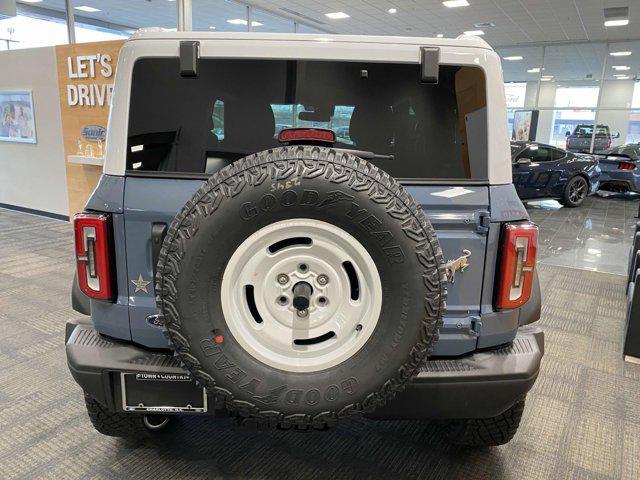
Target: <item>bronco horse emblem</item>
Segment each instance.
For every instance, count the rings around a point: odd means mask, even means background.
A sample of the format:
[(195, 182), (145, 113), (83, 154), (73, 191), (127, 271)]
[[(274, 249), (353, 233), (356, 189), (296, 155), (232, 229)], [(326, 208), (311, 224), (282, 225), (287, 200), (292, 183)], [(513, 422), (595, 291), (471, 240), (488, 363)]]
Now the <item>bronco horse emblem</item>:
[(445, 266), (446, 276), (447, 274), (447, 280), (451, 283), (455, 283), (455, 273), (459, 270), (462, 274), (469, 265), (468, 259), (470, 258), (471, 254), (470, 250), (465, 249), (462, 251), (463, 255), (462, 256), (454, 260), (449, 261)]

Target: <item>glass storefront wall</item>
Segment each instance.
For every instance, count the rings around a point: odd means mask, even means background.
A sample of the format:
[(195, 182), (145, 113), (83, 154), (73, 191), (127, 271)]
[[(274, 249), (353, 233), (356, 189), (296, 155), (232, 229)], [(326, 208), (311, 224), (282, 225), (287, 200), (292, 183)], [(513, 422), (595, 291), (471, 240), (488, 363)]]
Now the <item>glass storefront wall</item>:
[(640, 81), (635, 79), (640, 71), (640, 41), (628, 42), (590, 43), (547, 45), (536, 50), (532, 47), (496, 48), (502, 58), (505, 80), (509, 128), (514, 139), (513, 118), (518, 110), (537, 110), (537, 127), (531, 140), (573, 150), (596, 152), (621, 145), (640, 141)]
[[(72, 0), (76, 43), (123, 39), (130, 37), (137, 29), (147, 27), (160, 27), (169, 30), (178, 30), (178, 2), (174, 0), (124, 2), (103, 2), (84, 0)], [(263, 32), (325, 34), (322, 29), (295, 21), (282, 15), (246, 4), (239, 0), (192, 0), (192, 30), (197, 31), (229, 31), (244, 32), (248, 31)], [(18, 16), (0, 20), (0, 51), (15, 49), (68, 44), (67, 19), (64, 0), (40, 0), (36, 3), (18, 2)]]

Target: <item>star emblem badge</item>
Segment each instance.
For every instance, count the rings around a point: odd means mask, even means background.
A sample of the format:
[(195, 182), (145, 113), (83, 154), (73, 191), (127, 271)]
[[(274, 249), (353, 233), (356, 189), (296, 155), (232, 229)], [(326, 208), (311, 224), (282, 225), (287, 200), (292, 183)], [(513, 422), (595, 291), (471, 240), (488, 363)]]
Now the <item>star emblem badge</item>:
[(147, 287), (151, 282), (143, 279), (142, 274), (139, 274), (139, 276), (137, 280), (131, 280), (135, 287), (135, 289), (134, 293), (136, 293), (140, 291), (144, 291), (145, 293), (149, 293), (147, 289)]

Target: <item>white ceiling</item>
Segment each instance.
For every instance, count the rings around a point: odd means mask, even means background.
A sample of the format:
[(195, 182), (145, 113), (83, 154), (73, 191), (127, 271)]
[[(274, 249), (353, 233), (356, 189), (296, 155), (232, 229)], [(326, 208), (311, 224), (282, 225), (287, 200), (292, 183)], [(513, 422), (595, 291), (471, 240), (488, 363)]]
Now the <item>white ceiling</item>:
[[(194, 29), (203, 30), (246, 31), (246, 25), (231, 25), (226, 20), (246, 17), (246, 3), (254, 6), (253, 20), (262, 23), (255, 31), (293, 31), (293, 19), (300, 22), (300, 31), (309, 31), (309, 25), (330, 33), (429, 36), (442, 33), (447, 37), (456, 37), (466, 30), (475, 30), (474, 23), (491, 22), (496, 26), (483, 28), (486, 33), (483, 38), (496, 48), (501, 55), (522, 55), (524, 59), (518, 62), (503, 62), (506, 81), (535, 80), (538, 75), (526, 72), (533, 67), (543, 67), (543, 73), (559, 80), (593, 82), (600, 77), (604, 58), (609, 61), (605, 69), (608, 79), (615, 73), (640, 74), (640, 0), (469, 0), (470, 7), (446, 8), (440, 0), (250, 0), (240, 3), (229, 0), (192, 0)], [(83, 17), (135, 28), (150, 26), (175, 27), (177, 23), (177, 8), (174, 0), (72, 0), (74, 7), (85, 5), (101, 9), (95, 14), (73, 10), (81, 22)], [(629, 26), (604, 28), (603, 8), (629, 6)], [(64, 0), (44, 0), (30, 5), (64, 12)], [(632, 57), (613, 58), (607, 52), (626, 49), (633, 51)], [(339, 11), (349, 14), (351, 18), (331, 20), (324, 13)], [(612, 71), (611, 65), (628, 65), (632, 68), (627, 72)], [(542, 61), (542, 44), (547, 44), (544, 67)], [(580, 42), (574, 45), (556, 45), (560, 42)], [(398, 13), (390, 14), (387, 10), (394, 7)], [(276, 17), (274, 13), (288, 18)]]
[[(624, 40), (640, 38), (640, 1), (636, 0), (468, 0), (471, 6), (458, 8), (447, 8), (438, 0), (252, 0), (251, 3), (277, 10), (284, 8), (302, 13), (325, 23), (324, 27), (336, 33), (360, 34), (407, 35), (431, 36), (440, 33), (452, 38), (467, 30), (475, 30), (473, 23), (492, 22), (497, 26), (483, 29), (486, 33), (484, 37), (493, 46), (538, 42)], [(629, 6), (629, 26), (605, 29), (603, 11), (604, 7), (615, 7)], [(329, 20), (324, 13), (340, 11), (350, 14), (351, 18), (340, 20)], [(397, 13), (392, 15), (386, 11), (392, 7), (397, 8)]]
[[(640, 39), (640, 0), (468, 0), (471, 6), (458, 8), (446, 8), (440, 0), (249, 0), (245, 2), (301, 21), (332, 33), (433, 36), (440, 33), (448, 37), (455, 37), (467, 30), (475, 30), (473, 23), (493, 22), (496, 26), (484, 28), (486, 40), (494, 46), (501, 46), (528, 43), (570, 41), (598, 41)], [(73, 0), (74, 6), (88, 5), (102, 10), (95, 13), (76, 12), (75, 14), (133, 27), (146, 26), (176, 26), (176, 2), (169, 0)], [(243, 6), (228, 0), (193, 0), (194, 21), (206, 28), (210, 25), (225, 29), (242, 28), (229, 25), (226, 21), (242, 12)], [(604, 28), (603, 8), (629, 6), (629, 26)], [(44, 0), (33, 5), (64, 11), (64, 0)], [(340, 11), (350, 14), (350, 19), (330, 20), (324, 13)], [(271, 22), (264, 22), (260, 29), (267, 31), (277, 20), (271, 17)], [(391, 15), (386, 11), (393, 6), (398, 12)]]

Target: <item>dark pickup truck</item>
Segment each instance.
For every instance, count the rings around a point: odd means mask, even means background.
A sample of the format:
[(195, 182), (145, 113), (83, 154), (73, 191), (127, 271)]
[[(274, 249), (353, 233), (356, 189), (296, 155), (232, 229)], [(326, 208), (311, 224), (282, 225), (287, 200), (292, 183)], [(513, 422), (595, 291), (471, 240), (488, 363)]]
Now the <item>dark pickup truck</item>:
[[(591, 143), (593, 135), (593, 124), (581, 124), (576, 126), (573, 133), (566, 131), (566, 150), (573, 152), (591, 153)], [(593, 147), (593, 151), (598, 152), (610, 148), (612, 139), (619, 137), (619, 133), (615, 132), (612, 134), (608, 125), (599, 124), (596, 129)]]

